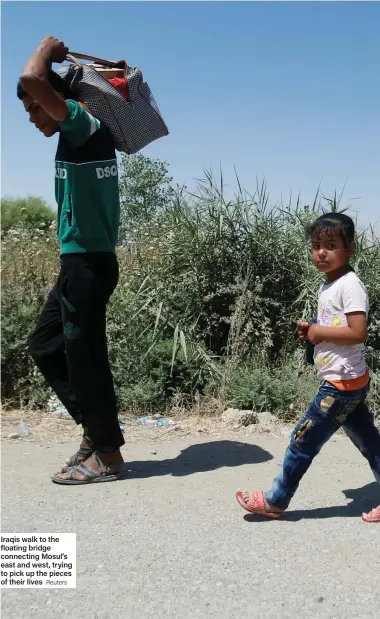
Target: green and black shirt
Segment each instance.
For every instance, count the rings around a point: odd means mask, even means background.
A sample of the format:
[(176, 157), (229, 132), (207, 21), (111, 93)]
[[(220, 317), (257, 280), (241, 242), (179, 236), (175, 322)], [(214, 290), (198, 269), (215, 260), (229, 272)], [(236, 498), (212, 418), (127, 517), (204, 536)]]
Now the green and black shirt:
[(93, 252), (114, 252), (117, 243), (120, 214), (117, 159), (112, 137), (105, 126), (78, 103), (72, 100), (67, 100), (68, 110), (67, 118), (59, 124), (60, 137), (56, 156), (55, 183), (55, 191), (58, 208), (58, 219), (57, 228), (61, 254)]

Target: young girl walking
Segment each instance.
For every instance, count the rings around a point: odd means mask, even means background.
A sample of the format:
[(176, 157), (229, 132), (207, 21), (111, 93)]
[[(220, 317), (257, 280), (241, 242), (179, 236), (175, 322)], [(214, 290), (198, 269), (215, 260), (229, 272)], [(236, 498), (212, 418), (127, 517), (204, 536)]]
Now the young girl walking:
[[(266, 492), (259, 491), (237, 492), (236, 497), (240, 505), (249, 512), (277, 519), (286, 510), (299, 485), (300, 481), (323, 446), (341, 426), (350, 439), (368, 461), (376, 479), (380, 483), (380, 434), (366, 403), (370, 379), (364, 356), (364, 344), (367, 335), (368, 299), (367, 290), (348, 262), (355, 249), (355, 227), (351, 218), (342, 213), (328, 213), (318, 218), (310, 228), (313, 262), (316, 268), (325, 275), (326, 280), (319, 291), (317, 324), (298, 322), (298, 334), (300, 339), (315, 345), (314, 362), (321, 383), (315, 398), (294, 430), (290, 443), (286, 451), (281, 472), (273, 482), (272, 489)], [(367, 522), (380, 522), (380, 505), (361, 517)]]

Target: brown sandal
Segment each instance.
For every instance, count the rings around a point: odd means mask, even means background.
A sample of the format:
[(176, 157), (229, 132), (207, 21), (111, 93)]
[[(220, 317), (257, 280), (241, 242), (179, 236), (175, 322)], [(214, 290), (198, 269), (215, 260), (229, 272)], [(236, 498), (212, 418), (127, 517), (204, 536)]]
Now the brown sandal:
[(67, 473), (71, 468), (76, 467), (82, 463), (94, 453), (93, 443), (89, 437), (84, 434), (82, 438), (82, 443), (85, 442), (89, 447), (84, 447), (81, 445), (79, 449), (66, 463), (61, 469), (61, 473)]
[[(120, 476), (123, 463), (108, 464), (104, 464), (99, 457), (96, 452), (92, 452), (92, 456), (98, 467), (97, 472), (82, 462), (79, 465), (69, 469), (67, 478), (63, 479), (58, 476), (60, 474), (55, 474), (51, 476), (52, 481), (58, 484), (71, 485), (79, 485), (112, 481), (116, 481)], [(75, 479), (75, 474), (77, 473), (83, 475), (85, 479), (81, 480)]]

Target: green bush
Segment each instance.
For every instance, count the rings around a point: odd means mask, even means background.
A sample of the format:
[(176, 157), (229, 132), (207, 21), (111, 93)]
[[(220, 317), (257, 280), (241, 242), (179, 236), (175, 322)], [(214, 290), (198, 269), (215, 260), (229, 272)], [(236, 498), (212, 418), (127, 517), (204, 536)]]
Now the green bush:
[[(155, 200), (145, 199), (150, 209), (144, 210), (129, 186), (126, 202), (134, 218), (123, 217), (123, 242), (118, 249), (120, 280), (109, 306), (108, 331), (110, 356), (120, 408), (137, 411), (160, 410), (168, 405), (164, 385), (168, 376), (172, 375), (171, 389), (180, 394), (184, 404), (191, 406), (198, 393), (236, 407), (267, 409), (285, 418), (305, 408), (317, 385), (314, 371), (301, 363), (302, 347), (296, 338), (296, 320), (315, 316), (317, 290), (322, 278), (312, 265), (309, 244), (305, 238), (305, 226), (322, 211), (340, 208), (335, 198), (308, 206), (269, 207), (265, 184), (251, 197), (240, 189), (232, 200), (225, 199), (222, 179), (218, 186), (208, 174), (192, 197), (181, 190), (165, 193), (165, 199), (153, 185), (154, 195), (161, 196), (155, 209)], [(25, 342), (58, 272), (57, 248), (53, 230), (43, 231), (22, 226), (8, 231), (3, 242), (3, 318), (2, 351), (3, 399), (43, 406), (48, 393), (44, 388), (27, 354)], [(368, 362), (373, 373), (371, 405), (379, 413), (380, 315), (380, 241), (367, 232), (360, 234), (354, 266), (368, 288), (370, 299), (370, 319), (368, 343)], [(160, 175), (151, 176), (156, 184)], [(141, 157), (136, 164), (140, 171)]]
[(277, 367), (272, 368), (266, 365), (261, 365), (254, 359), (241, 365), (233, 376), (228, 388), (228, 404), (234, 408), (249, 409), (259, 411), (268, 410), (286, 421), (307, 408), (315, 395), (319, 382), (313, 369), (302, 367), (296, 359), (285, 360)]
[(55, 234), (53, 230), (32, 230), (27, 227), (19, 226), (15, 229), (10, 229), (2, 242), (2, 296), (1, 321), (2, 327), (1, 340), (2, 398), (17, 405), (29, 405), (42, 406), (47, 402), (48, 392), (27, 351), (27, 339), (36, 322), (48, 292), (57, 276), (59, 266)]
[(2, 198), (1, 203), (1, 227), (3, 234), (20, 224), (24, 227), (28, 227), (31, 229), (44, 228), (50, 225), (56, 218), (56, 214), (47, 204), (43, 198), (32, 196), (25, 198)]

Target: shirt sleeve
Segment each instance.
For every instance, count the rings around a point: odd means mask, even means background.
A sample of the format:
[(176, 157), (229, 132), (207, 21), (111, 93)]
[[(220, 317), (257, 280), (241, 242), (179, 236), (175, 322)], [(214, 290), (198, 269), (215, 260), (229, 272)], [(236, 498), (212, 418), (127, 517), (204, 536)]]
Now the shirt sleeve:
[(343, 286), (342, 295), (344, 313), (347, 314), (355, 312), (363, 312), (368, 316), (369, 304), (368, 293), (363, 284), (356, 278), (352, 278)]
[(93, 116), (77, 102), (73, 100), (66, 100), (68, 111), (67, 118), (63, 121), (58, 123), (61, 133), (68, 141), (73, 148), (77, 148), (81, 146), (99, 129), (101, 125), (100, 121)]

